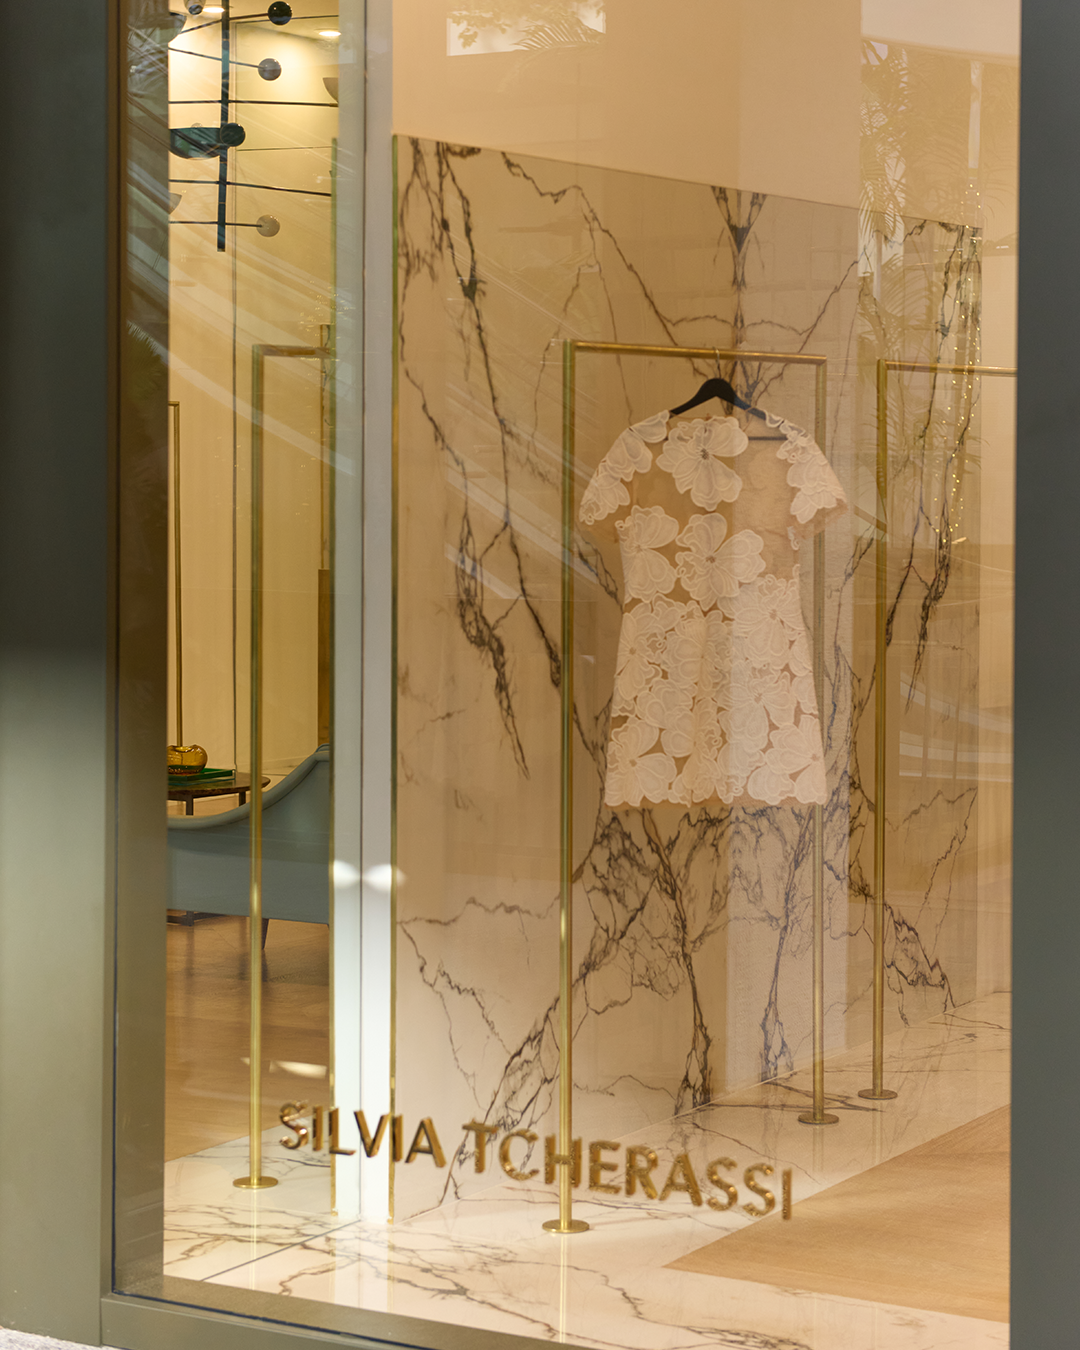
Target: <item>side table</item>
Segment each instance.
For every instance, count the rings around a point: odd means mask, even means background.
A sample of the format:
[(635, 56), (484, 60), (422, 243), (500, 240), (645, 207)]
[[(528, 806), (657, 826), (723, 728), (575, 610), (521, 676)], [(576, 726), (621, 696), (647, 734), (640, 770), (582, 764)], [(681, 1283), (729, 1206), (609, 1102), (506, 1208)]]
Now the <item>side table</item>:
[[(179, 801), (185, 803), (185, 815), (193, 816), (195, 799), (228, 795), (238, 795), (240, 805), (245, 805), (251, 785), (250, 774), (235, 773), (230, 775), (203, 779), (194, 774), (187, 780), (180, 775), (168, 777), (167, 799), (171, 801)], [(180, 921), (184, 926), (192, 927), (197, 913), (193, 911), (182, 911), (183, 917)], [(264, 788), (271, 780), (264, 777), (262, 781)]]

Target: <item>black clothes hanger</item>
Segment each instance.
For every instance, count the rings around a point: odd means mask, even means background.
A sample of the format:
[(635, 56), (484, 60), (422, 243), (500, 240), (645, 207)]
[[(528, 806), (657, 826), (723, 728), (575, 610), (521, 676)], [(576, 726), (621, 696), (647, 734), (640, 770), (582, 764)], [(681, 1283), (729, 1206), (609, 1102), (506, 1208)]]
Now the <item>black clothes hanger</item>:
[[(719, 375), (707, 379), (692, 398), (682, 405), (670, 410), (673, 416), (682, 414), (713, 398), (717, 399), (746, 411), (764, 420), (765, 414), (740, 398), (729, 381)], [(719, 371), (719, 357), (717, 363)]]

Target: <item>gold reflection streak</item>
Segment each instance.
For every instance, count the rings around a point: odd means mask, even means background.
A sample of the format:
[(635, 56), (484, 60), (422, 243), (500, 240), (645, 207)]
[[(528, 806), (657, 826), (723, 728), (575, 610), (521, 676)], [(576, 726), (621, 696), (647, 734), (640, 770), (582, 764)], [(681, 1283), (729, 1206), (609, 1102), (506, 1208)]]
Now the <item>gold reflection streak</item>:
[[(330, 356), (329, 380), (324, 369), (319, 389), (325, 390), (327, 421), (325, 429), (320, 422), (321, 471), (326, 476), (319, 499), (324, 515), (321, 531), (323, 554), (321, 565), (326, 568), (325, 601), (320, 587), (319, 605), (325, 621), (326, 702), (326, 739), (331, 747), (329, 786), (329, 844), (327, 856), (327, 879), (330, 956), (329, 968), (328, 1067), (328, 1084), (331, 1101), (336, 1101), (336, 962), (334, 958), (336, 928), (336, 893), (334, 881), (336, 797), (333, 747), (335, 684), (334, 590), (336, 542), (336, 483), (337, 349), (337, 240), (338, 218), (337, 207), (338, 139), (333, 137), (331, 156), (330, 243), (330, 322), (321, 336)], [(336, 1216), (338, 1183), (336, 1160), (332, 1159), (330, 1177), (330, 1210)]]
[(569, 1253), (566, 1244), (560, 1244), (559, 1291), (559, 1343), (565, 1343), (567, 1339), (569, 1282)]
[(884, 1014), (885, 980), (884, 942), (886, 825), (886, 750), (888, 614), (888, 396), (890, 371), (932, 374), (961, 374), (1015, 377), (1018, 369), (1011, 367), (905, 361), (880, 358), (877, 364), (877, 446), (876, 479), (879, 521), (875, 551), (876, 588), (875, 633), (874, 873), (872, 1059), (872, 1085), (857, 1095), (874, 1101), (896, 1098), (896, 1092), (884, 1087)]
[(175, 666), (176, 672), (176, 746), (184, 746), (182, 713), (183, 697), (181, 546), (180, 460), (181, 428), (179, 401), (170, 400), (168, 406), (173, 409), (173, 514)]
[[(389, 1110), (392, 1116), (397, 1110), (397, 951), (399, 878), (398, 859), (398, 761), (399, 598), (400, 430), (401, 284), (399, 160), (400, 138), (395, 134), (392, 139), (391, 173), (392, 177), (391, 248), (392, 266), (390, 342), (391, 415), (390, 600), (390, 670), (393, 683), (389, 709), (390, 833), (390, 855), (391, 869), (389, 954), (390, 974), (389, 1031)], [(388, 1164), (388, 1222), (394, 1224), (396, 1203), (396, 1162), (392, 1151)], [(362, 392), (367, 386), (365, 373), (360, 385)]]
[(234, 1180), (233, 1185), (243, 1189), (265, 1189), (277, 1184), (276, 1178), (262, 1174), (261, 1104), (262, 924), (262, 846), (263, 804), (262, 765), (262, 703), (263, 673), (262, 650), (264, 546), (263, 496), (263, 437), (265, 362), (267, 358), (329, 358), (327, 347), (252, 345), (251, 511), (250, 712), (251, 770), (250, 805), (249, 957), (250, 1025), (249, 1072), (249, 1175)]

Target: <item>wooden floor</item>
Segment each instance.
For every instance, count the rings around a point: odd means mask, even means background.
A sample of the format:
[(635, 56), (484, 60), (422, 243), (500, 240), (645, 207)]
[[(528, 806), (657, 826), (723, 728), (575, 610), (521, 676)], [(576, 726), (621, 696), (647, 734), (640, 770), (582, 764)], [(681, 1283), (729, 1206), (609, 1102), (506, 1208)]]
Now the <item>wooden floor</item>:
[(1008, 1322), (1009, 1112), (1006, 1106), (794, 1205), (790, 1222), (774, 1215), (702, 1248), (670, 1265), (674, 1269), (1003, 1322)]
[[(248, 1129), (249, 967), (247, 919), (204, 916), (191, 927), (169, 923), (167, 937), (166, 1104), (165, 1159), (181, 1157), (245, 1135)], [(329, 957), (326, 925), (271, 921), (263, 957), (263, 1064), (262, 1116), (264, 1128), (277, 1122), (280, 1106), (287, 1100), (326, 1102), (329, 1055)]]

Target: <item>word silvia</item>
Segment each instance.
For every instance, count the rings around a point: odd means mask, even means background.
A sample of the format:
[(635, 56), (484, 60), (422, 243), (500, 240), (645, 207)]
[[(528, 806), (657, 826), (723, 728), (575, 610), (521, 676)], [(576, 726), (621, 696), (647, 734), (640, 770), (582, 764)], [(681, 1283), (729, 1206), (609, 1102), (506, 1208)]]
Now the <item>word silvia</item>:
[[(608, 1155), (623, 1153), (623, 1144), (599, 1139), (588, 1144), (588, 1189), (599, 1194), (637, 1196), (662, 1203), (675, 1194), (686, 1194), (693, 1205), (724, 1212), (739, 1204), (738, 1186), (723, 1173), (738, 1169), (734, 1160), (724, 1156), (709, 1161), (704, 1170), (705, 1186), (720, 1194), (705, 1192), (687, 1152), (676, 1155), (660, 1185), (660, 1156), (644, 1144), (626, 1146), (623, 1160)], [(437, 1168), (446, 1167), (446, 1157), (431, 1117), (421, 1119), (406, 1151), (403, 1116), (382, 1114), (372, 1132), (362, 1111), (353, 1112), (363, 1153), (369, 1159), (377, 1156), (385, 1140), (391, 1160), (411, 1164), (420, 1156), (430, 1157)], [(290, 1101), (281, 1107), (280, 1120), (293, 1134), (280, 1140), (285, 1148), (296, 1150), (309, 1142), (316, 1153), (326, 1147), (331, 1155), (352, 1156), (359, 1150), (341, 1146), (339, 1110), (315, 1106), (311, 1111), (311, 1127), (304, 1121), (310, 1107)], [(527, 1158), (540, 1137), (530, 1129), (507, 1131), (498, 1142), (497, 1159), (502, 1172), (514, 1182), (528, 1182), (540, 1174), (539, 1166), (524, 1170), (513, 1157)], [(582, 1139), (573, 1140), (569, 1154), (556, 1152), (556, 1135), (544, 1138), (543, 1171), (545, 1185), (554, 1183), (558, 1167), (569, 1167), (572, 1187), (580, 1187), (585, 1169)], [(773, 1165), (761, 1161), (743, 1169), (742, 1183), (761, 1203), (745, 1202), (740, 1208), (751, 1217), (762, 1217), (776, 1209), (776, 1195), (758, 1179), (773, 1175)], [(475, 1173), (486, 1172), (489, 1155), (501, 1131), (496, 1127), (475, 1120), (461, 1126), (467, 1136), (460, 1149), (464, 1159), (471, 1135)], [(784, 1169), (781, 1174), (781, 1213), (786, 1220), (792, 1216), (792, 1170)]]
[[(315, 1106), (312, 1113), (312, 1127), (310, 1131), (302, 1118), (309, 1109), (305, 1103), (289, 1102), (282, 1106), (279, 1115), (280, 1122), (295, 1133), (295, 1138), (283, 1137), (280, 1141), (285, 1148), (295, 1150), (311, 1140), (313, 1150), (319, 1152), (327, 1142), (332, 1155), (355, 1156), (357, 1149), (340, 1147), (340, 1113), (337, 1107), (328, 1111), (322, 1106)], [(369, 1159), (377, 1155), (389, 1128), (391, 1156), (396, 1163), (403, 1160), (403, 1116), (380, 1116), (374, 1135), (370, 1132), (363, 1111), (354, 1113), (364, 1153)], [(404, 1161), (411, 1164), (420, 1154), (430, 1156), (439, 1169), (447, 1163), (432, 1120), (425, 1118), (420, 1121)]]

